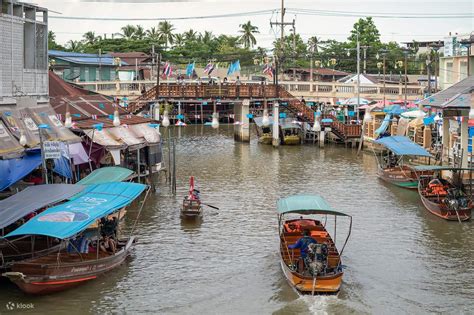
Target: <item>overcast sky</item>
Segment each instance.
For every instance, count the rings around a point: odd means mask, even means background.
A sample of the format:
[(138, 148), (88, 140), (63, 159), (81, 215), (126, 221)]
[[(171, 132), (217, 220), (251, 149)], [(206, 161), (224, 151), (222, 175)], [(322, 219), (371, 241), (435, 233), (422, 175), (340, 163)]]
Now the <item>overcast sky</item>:
[[(85, 21), (53, 19), (60, 14), (64, 16), (131, 18), (142, 18), (200, 16), (278, 9), (281, 4), (280, 0), (225, 0), (203, 1), (123, 0), (35, 0), (31, 2), (59, 13), (50, 12), (49, 28), (56, 33), (58, 42), (63, 44), (70, 39), (79, 40), (86, 31), (93, 31), (98, 35), (117, 33), (124, 24), (140, 24), (147, 28), (158, 25), (158, 21)], [(344, 0), (340, 1), (300, 0), (286, 0), (284, 5), (288, 8), (340, 11), (385, 13), (394, 15), (413, 14), (474, 14), (474, 1), (470, 0), (399, 0), (395, 1), (373, 0)], [(420, 19), (385, 18), (373, 18), (382, 36), (382, 40), (386, 41), (437, 40), (447, 36), (449, 32), (462, 34), (469, 33), (474, 30), (474, 20), (470, 18), (442, 18)], [(238, 35), (239, 24), (249, 20), (259, 28), (260, 32), (257, 36), (258, 46), (270, 47), (276, 36), (279, 36), (279, 30), (270, 28), (270, 20), (276, 18), (276, 14), (269, 13), (264, 15), (189, 20), (171, 21), (177, 32), (183, 32), (191, 28), (199, 32), (209, 30), (216, 34)], [(339, 40), (345, 40), (358, 17), (342, 17), (287, 14), (285, 18), (289, 20), (296, 18), (296, 31), (302, 35), (304, 39), (315, 35), (324, 39), (332, 38)]]

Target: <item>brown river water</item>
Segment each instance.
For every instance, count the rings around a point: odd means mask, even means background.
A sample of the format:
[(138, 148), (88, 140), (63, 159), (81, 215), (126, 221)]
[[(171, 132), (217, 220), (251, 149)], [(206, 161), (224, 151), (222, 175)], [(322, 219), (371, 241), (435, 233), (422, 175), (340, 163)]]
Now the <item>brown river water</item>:
[[(221, 125), (218, 130), (203, 126), (190, 126), (174, 131), (179, 140), (177, 146), (177, 195), (173, 196), (164, 180), (159, 185), (160, 191), (150, 197), (142, 213), (135, 233), (139, 241), (132, 256), (126, 264), (94, 281), (72, 290), (53, 295), (37, 297), (25, 296), (14, 285), (4, 281), (0, 281), (0, 314), (26, 313), (57, 314), (225, 314), (377, 314), (473, 313), (474, 308), (474, 223), (446, 222), (428, 213), (423, 207), (415, 191), (409, 191), (386, 184), (378, 179), (373, 155), (366, 152), (357, 157), (357, 150), (331, 145), (323, 149), (310, 145), (274, 148), (258, 144), (254, 136), (250, 144), (234, 143), (232, 131), (233, 126)], [(280, 269), (276, 203), (279, 198), (298, 193), (316, 193), (325, 197), (334, 208), (353, 216), (352, 235), (343, 254), (345, 270), (343, 287), (338, 296), (299, 297), (289, 286)], [(200, 224), (182, 223), (179, 217), (179, 204), (188, 190), (189, 175), (195, 176), (203, 201), (221, 209), (205, 208), (204, 219)], [(348, 225), (342, 218), (338, 229), (337, 244), (342, 245)], [(124, 229), (130, 228), (137, 213), (137, 204), (128, 211)], [(32, 309), (6, 309), (7, 302), (29, 304)]]

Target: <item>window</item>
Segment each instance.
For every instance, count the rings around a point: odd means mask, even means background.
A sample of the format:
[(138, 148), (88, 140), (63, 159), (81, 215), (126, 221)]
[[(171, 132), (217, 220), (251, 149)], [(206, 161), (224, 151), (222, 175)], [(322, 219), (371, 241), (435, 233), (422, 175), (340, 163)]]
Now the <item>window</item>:
[(460, 61), (459, 75), (460, 79), (461, 80), (467, 77), (468, 75), (468, 65), (467, 61)]
[(445, 74), (446, 72), (445, 79), (446, 77), (445, 83), (453, 83), (453, 62), (447, 62), (446, 65)]

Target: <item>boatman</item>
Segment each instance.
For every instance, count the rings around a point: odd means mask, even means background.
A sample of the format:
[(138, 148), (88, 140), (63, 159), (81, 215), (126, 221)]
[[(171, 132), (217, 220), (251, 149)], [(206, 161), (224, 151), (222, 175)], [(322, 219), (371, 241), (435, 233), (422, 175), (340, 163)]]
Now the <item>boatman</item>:
[[(289, 249), (300, 249), (300, 254), (302, 262), (304, 263), (306, 259), (308, 251), (308, 245), (317, 243), (310, 235), (310, 231), (306, 229), (306, 230), (303, 231), (303, 237), (298, 240), (295, 244), (291, 245), (288, 246)], [(303, 270), (303, 268), (301, 268), (301, 263), (298, 269)]]

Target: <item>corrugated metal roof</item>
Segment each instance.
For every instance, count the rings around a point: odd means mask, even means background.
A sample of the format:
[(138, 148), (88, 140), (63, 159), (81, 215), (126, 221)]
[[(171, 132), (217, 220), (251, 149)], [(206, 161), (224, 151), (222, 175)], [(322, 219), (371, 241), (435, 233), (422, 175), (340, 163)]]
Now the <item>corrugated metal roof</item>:
[[(68, 52), (53, 50), (48, 50), (48, 56), (54, 58), (64, 60), (73, 63), (78, 64), (97, 65), (110, 66), (114, 66), (114, 59), (111, 55), (105, 54), (100, 56), (97, 54), (87, 54), (75, 52)], [(129, 65), (125, 62), (121, 61), (121, 65)]]
[(49, 97), (66, 96), (72, 96), (83, 95), (96, 94), (89, 91), (75, 86), (66, 82), (53, 72), (49, 71)]
[(442, 91), (439, 92), (421, 101), (422, 106), (429, 106), (441, 108), (470, 108), (470, 94), (474, 89), (474, 76), (470, 76)]
[(95, 115), (98, 117), (107, 117), (114, 114), (115, 109), (118, 108), (120, 116), (129, 114), (127, 110), (121, 107), (116, 107), (112, 101), (103, 95), (83, 95), (77, 96), (54, 97), (50, 99), (50, 102), (57, 114), (62, 114), (61, 120), (64, 121), (68, 106), (73, 121), (78, 121), (88, 119)]
[[(107, 117), (101, 117), (95, 120), (93, 119), (88, 119), (77, 121), (76, 125), (78, 129), (91, 129), (94, 125), (99, 124), (103, 124), (103, 128), (110, 128), (114, 127), (113, 124), (113, 120)], [(153, 120), (146, 118), (138, 116), (132, 115), (128, 115), (120, 116), (120, 121), (122, 125), (133, 125), (145, 123), (152, 123)]]

